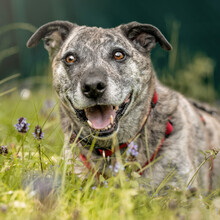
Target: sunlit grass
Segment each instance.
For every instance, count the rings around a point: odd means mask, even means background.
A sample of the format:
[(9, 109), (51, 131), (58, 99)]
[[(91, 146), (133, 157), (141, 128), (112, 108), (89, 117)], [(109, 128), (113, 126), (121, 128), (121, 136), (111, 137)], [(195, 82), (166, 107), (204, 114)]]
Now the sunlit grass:
[[(81, 181), (78, 177), (71, 173), (72, 165), (67, 164), (62, 158), (63, 135), (60, 127), (59, 118), (59, 107), (52, 91), (46, 87), (42, 87), (36, 91), (32, 91), (29, 97), (22, 98), (19, 92), (15, 92), (1, 98), (0, 105), (0, 145), (7, 145), (9, 154), (5, 155), (0, 155), (0, 219), (127, 219), (219, 219), (219, 214), (218, 197), (213, 201), (213, 197), (219, 195), (218, 191), (213, 192), (213, 195), (208, 196), (198, 190), (194, 193), (194, 189), (180, 189), (171, 187), (165, 191), (163, 189), (164, 185), (169, 185), (169, 177), (174, 173), (170, 173), (157, 189), (152, 193), (148, 193), (141, 183), (147, 181), (137, 176), (127, 177), (122, 169), (117, 175), (106, 180), (108, 184), (104, 184), (104, 178), (100, 177), (100, 183), (96, 183), (94, 175), (90, 175), (87, 180)], [(21, 134), (15, 129), (14, 125), (19, 117), (25, 117), (30, 124), (30, 128), (26, 134)], [(39, 140), (36, 140), (32, 134), (36, 125), (41, 125), (45, 136), (40, 142), (42, 153), (42, 160), (40, 163), (38, 149)], [(53, 190), (49, 197), (44, 197), (48, 193), (37, 191), (32, 182), (36, 182), (40, 189), (45, 189), (48, 187)], [(16, 156), (23, 140), (24, 146), (24, 161), (22, 161), (22, 155)], [(45, 100), (53, 100), (53, 105), (45, 106)], [(41, 164), (42, 162), (43, 170), (43, 176), (41, 173)], [(76, 148), (75, 144), (72, 148)]]

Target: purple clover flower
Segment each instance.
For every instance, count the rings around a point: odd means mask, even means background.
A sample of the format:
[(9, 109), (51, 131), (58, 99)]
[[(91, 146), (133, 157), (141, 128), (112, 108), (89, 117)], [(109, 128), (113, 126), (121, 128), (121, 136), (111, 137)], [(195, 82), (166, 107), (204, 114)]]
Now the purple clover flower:
[(105, 180), (103, 183), (105, 188), (109, 187), (108, 186), (108, 182)]
[(34, 133), (32, 133), (37, 140), (39, 140), (43, 139), (44, 135), (43, 131), (42, 133), (42, 129), (38, 124), (35, 128), (35, 129)]
[(134, 144), (133, 140), (128, 146), (128, 149), (126, 153), (128, 157), (129, 156), (137, 157), (138, 153), (138, 145)]
[(8, 154), (8, 151), (7, 146), (0, 146), (0, 154)]
[(18, 119), (18, 123), (13, 126), (17, 129), (18, 132), (23, 133), (27, 133), (28, 129), (29, 131), (29, 125), (31, 124), (27, 123), (26, 118), (22, 117), (21, 117)]
[(124, 166), (118, 162), (116, 162), (113, 168), (112, 164), (111, 166), (110, 164), (109, 169), (113, 172), (113, 176), (114, 175), (120, 171), (120, 170), (124, 171)]

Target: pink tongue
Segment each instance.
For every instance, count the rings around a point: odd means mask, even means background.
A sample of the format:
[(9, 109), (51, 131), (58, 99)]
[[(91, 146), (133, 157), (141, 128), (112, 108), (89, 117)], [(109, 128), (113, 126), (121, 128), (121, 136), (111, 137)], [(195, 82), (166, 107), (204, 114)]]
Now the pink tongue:
[(110, 118), (112, 114), (114, 121), (116, 114), (114, 110), (113, 111), (113, 106), (97, 106), (99, 105), (92, 107), (86, 109), (86, 115), (88, 119), (92, 124), (94, 129), (103, 129), (107, 127), (111, 123)]

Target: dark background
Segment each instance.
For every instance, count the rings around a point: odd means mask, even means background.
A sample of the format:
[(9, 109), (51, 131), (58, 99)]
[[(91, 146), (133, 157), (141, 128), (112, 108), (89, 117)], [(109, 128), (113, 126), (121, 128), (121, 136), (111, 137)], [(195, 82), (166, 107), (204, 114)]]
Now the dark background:
[[(177, 56), (185, 56), (188, 60), (197, 52), (201, 52), (213, 59), (215, 64), (214, 79), (214, 85), (220, 98), (220, 51), (219, 41), (220, 39), (220, 0), (188, 0), (180, 1), (172, 0), (168, 1), (158, 0), (151, 1), (135, 0), (64, 0), (0, 0), (0, 80), (8, 76), (16, 73), (20, 73), (22, 77), (45, 74), (45, 68), (48, 64), (48, 56), (42, 45), (30, 50), (26, 48), (26, 42), (31, 35), (30, 31), (17, 28), (8, 31), (4, 31), (7, 26), (13, 23), (27, 23), (32, 25), (38, 27), (50, 21), (59, 19), (72, 21), (80, 25), (111, 27), (132, 21), (137, 21), (143, 23), (149, 23), (158, 27), (167, 38), (168, 40), (172, 40), (172, 33), (174, 33), (174, 46), (178, 47), (178, 51)], [(153, 60), (154, 64), (158, 70), (167, 65), (167, 53), (158, 48), (153, 51)], [(181, 63), (176, 59), (177, 65), (181, 69)], [(9, 53), (4, 57), (4, 51)], [(158, 74), (160, 76), (160, 70)]]

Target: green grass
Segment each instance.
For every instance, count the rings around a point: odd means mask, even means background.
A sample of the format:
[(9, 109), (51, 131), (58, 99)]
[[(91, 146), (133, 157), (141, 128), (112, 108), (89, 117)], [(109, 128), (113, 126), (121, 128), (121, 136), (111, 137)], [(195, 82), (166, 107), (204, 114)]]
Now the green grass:
[[(95, 179), (92, 175), (88, 177), (88, 180), (81, 181), (78, 177), (71, 173), (72, 165), (68, 165), (62, 159), (63, 134), (60, 127), (59, 118), (59, 108), (57, 103), (54, 108), (44, 109), (44, 101), (50, 99), (56, 100), (53, 90), (46, 87), (42, 87), (36, 91), (32, 91), (31, 98), (23, 100), (17, 91), (0, 97), (0, 145), (7, 145), (9, 154), (5, 155), (0, 155), (0, 219), (107, 219), (185, 219), (220, 219), (220, 204), (217, 190), (210, 195), (205, 195), (198, 190), (196, 192), (185, 189), (181, 189), (170, 187), (167, 191), (162, 190), (164, 183), (162, 183), (160, 188), (156, 189), (156, 193), (149, 194), (142, 186), (141, 182), (146, 181), (137, 176), (128, 179), (123, 171), (117, 175), (107, 180), (107, 187), (104, 183), (104, 179), (100, 178), (100, 182), (94, 189), (95, 183)], [(55, 191), (49, 197), (41, 199), (33, 189), (32, 180), (36, 180), (40, 175), (41, 177), (38, 181), (39, 185), (43, 190), (48, 183)], [(14, 127), (19, 117), (25, 117), (30, 124), (30, 130), (24, 135), (19, 134)], [(36, 125), (42, 126), (45, 134), (43, 140), (39, 142), (35, 140), (32, 134)], [(42, 156), (43, 175), (41, 175), (41, 168), (38, 147), (40, 143)], [(15, 155), (24, 143), (24, 161), (22, 161), (21, 149), (18, 157)], [(42, 107), (44, 110), (42, 114)]]

